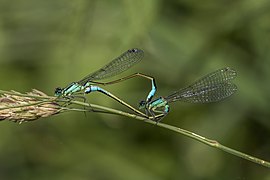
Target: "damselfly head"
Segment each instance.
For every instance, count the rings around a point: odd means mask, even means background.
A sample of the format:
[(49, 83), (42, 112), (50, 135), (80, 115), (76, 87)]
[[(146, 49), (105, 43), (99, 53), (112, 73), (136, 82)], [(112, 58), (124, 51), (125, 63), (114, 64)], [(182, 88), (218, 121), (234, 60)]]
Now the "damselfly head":
[(140, 101), (139, 105), (139, 109), (144, 109), (146, 106), (146, 101), (142, 100), (143, 101)]
[(56, 88), (54, 93), (56, 94), (54, 95), (58, 97), (62, 95), (62, 91), (63, 89), (59, 87)]

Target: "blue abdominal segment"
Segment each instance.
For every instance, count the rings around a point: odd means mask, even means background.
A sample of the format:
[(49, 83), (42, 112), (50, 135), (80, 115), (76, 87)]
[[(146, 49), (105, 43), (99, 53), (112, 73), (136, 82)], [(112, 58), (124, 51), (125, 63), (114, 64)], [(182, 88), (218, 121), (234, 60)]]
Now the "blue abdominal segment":
[(105, 94), (107, 94), (109, 93), (105, 90), (97, 86), (90, 86), (85, 88), (85, 93), (87, 94), (91, 92), (96, 92), (97, 91), (101, 92)]
[(157, 89), (156, 84), (154, 79), (153, 79), (151, 84), (152, 86), (152, 88), (148, 95), (146, 99), (146, 102), (150, 102), (155, 94)]

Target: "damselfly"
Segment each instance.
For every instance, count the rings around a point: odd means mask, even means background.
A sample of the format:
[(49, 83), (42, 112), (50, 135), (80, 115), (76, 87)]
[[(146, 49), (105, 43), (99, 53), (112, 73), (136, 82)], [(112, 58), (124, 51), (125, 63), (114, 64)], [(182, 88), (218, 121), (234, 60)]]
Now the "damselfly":
[(79, 94), (87, 94), (93, 92), (100, 92), (114, 99), (120, 103), (124, 105), (135, 112), (143, 116), (147, 116), (146, 115), (114, 95), (100, 87), (95, 85), (107, 85), (116, 83), (130, 79), (136, 77), (142, 77), (151, 80), (151, 84), (152, 88), (147, 97), (146, 102), (150, 101), (156, 92), (156, 88), (154, 78), (140, 73), (136, 73), (129, 76), (112, 81), (108, 82), (97, 82), (100, 80), (111, 77), (115, 76), (125, 71), (137, 63), (143, 58), (144, 54), (143, 50), (137, 49), (136, 47), (125, 52), (100, 69), (88, 75), (80, 81), (70, 83), (69, 85), (64, 88), (59, 87), (55, 89), (55, 96), (60, 97), (66, 97), (68, 98), (73, 97)]
[(156, 120), (157, 122), (167, 115), (170, 109), (169, 103), (177, 101), (180, 101), (192, 103), (206, 103), (217, 102), (222, 100), (232, 95), (237, 91), (237, 86), (231, 82), (237, 75), (236, 71), (228, 67), (220, 69), (208, 74), (195, 82), (189, 86), (173, 93), (165, 97), (160, 97), (149, 102), (141, 101), (139, 105), (140, 109), (145, 109), (146, 114), (150, 114), (152, 118)]

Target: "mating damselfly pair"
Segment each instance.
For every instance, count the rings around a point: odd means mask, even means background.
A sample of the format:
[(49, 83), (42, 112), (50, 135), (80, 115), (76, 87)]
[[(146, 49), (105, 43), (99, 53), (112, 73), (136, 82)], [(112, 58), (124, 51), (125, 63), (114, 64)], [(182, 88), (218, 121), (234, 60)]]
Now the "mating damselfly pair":
[[(234, 94), (237, 90), (237, 86), (231, 81), (237, 77), (236, 71), (228, 67), (220, 69), (206, 75), (192, 84), (173, 93), (165, 97), (161, 97), (154, 99), (153, 98), (156, 92), (157, 88), (154, 77), (149, 76), (141, 73), (137, 73), (109, 82), (100, 82), (99, 80), (115, 76), (127, 70), (140, 61), (141, 61), (144, 56), (143, 50), (134, 48), (125, 52), (100, 69), (90, 74), (81, 80), (76, 82), (73, 82), (64, 88), (56, 88), (55, 92), (55, 96), (65, 98), (69, 98), (84, 94), (88, 94), (92, 92), (100, 92), (117, 101), (141, 116), (158, 121), (167, 115), (170, 109), (169, 103), (177, 101), (182, 101), (192, 103), (208, 103), (220, 101)], [(151, 89), (145, 100), (141, 101), (138, 108), (146, 112), (144, 113), (138, 110), (132, 106), (111, 93), (98, 86), (103, 85), (103, 86), (118, 83), (135, 77), (142, 77), (151, 81)]]

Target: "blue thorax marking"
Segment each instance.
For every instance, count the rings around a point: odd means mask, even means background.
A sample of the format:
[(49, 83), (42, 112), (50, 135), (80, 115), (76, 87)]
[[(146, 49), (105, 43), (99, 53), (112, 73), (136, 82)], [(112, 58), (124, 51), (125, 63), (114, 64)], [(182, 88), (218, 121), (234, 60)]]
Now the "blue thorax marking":
[(151, 102), (150, 103), (149, 107), (160, 107), (164, 105), (164, 103), (168, 103), (161, 97), (158, 98)]
[(84, 85), (84, 87), (87, 87), (91, 85), (91, 83), (90, 82), (86, 82)]
[(79, 84), (75, 82), (74, 82), (72, 83), (67, 87), (64, 89), (63, 90), (63, 94), (66, 95), (70, 95), (76, 92), (80, 91), (86, 87), (82, 86)]
[(167, 113), (168, 113), (170, 109), (168, 103), (163, 97), (160, 97), (154, 100), (155, 101), (150, 102), (149, 107), (149, 109), (153, 109), (153, 110), (157, 108), (164, 108), (164, 112)]

